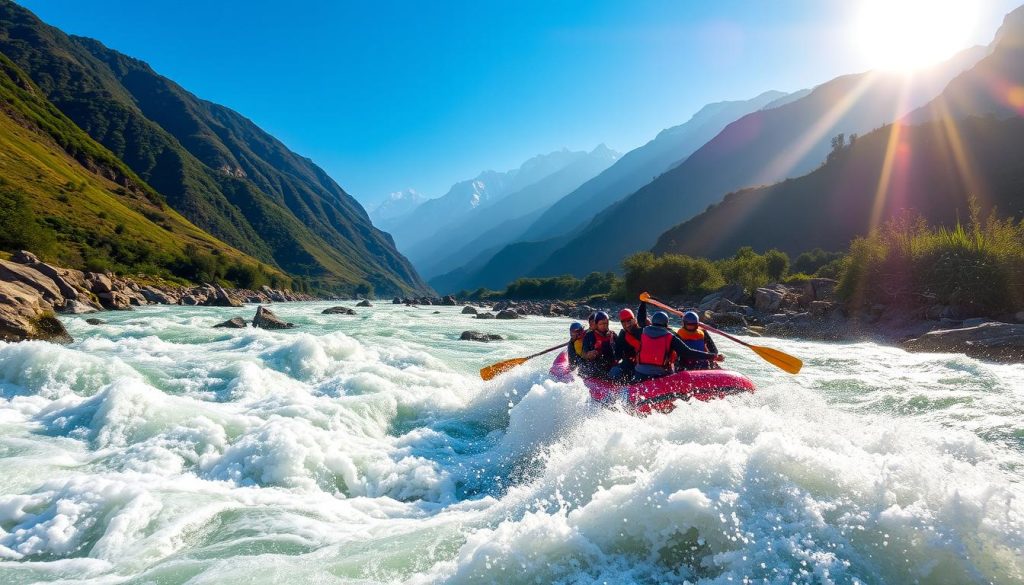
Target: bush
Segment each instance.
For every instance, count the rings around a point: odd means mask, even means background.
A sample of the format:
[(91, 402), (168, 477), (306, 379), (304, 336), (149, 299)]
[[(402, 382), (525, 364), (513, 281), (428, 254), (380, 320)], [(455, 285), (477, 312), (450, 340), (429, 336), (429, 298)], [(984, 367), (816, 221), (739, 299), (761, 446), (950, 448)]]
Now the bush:
[(624, 289), (626, 298), (636, 298), (643, 290), (662, 295), (702, 295), (722, 287), (726, 284), (722, 274), (713, 263), (706, 259), (672, 254), (656, 257), (651, 252), (640, 252), (629, 257), (622, 263), (625, 272)]
[(934, 303), (964, 306), (978, 313), (993, 314), (1018, 310), (1024, 301), (1024, 239), (1024, 223), (1016, 223), (1010, 219), (999, 219), (994, 212), (984, 222), (980, 219), (978, 206), (972, 200), (969, 225), (965, 227), (958, 222), (954, 228), (929, 228), (922, 219), (912, 221), (905, 218), (894, 220), (873, 235), (853, 241), (838, 291), (843, 297), (857, 304), (894, 302), (907, 304)]
[(814, 274), (821, 268), (843, 258), (842, 252), (827, 252), (818, 247), (816, 249), (800, 254), (792, 264), (791, 271), (799, 273)]
[[(510, 299), (523, 300), (556, 299), (577, 299), (598, 296), (609, 296), (617, 284), (619, 279), (611, 272), (602, 273), (592, 272), (581, 280), (569, 274), (555, 277), (533, 278), (521, 278), (509, 284), (502, 296)], [(479, 292), (486, 290), (482, 288)]]
[(789, 270), (789, 258), (785, 253), (774, 249), (769, 250), (763, 255), (759, 255), (751, 247), (743, 247), (737, 251), (733, 258), (717, 261), (716, 265), (726, 280), (731, 283), (740, 283), (749, 293), (773, 281), (782, 281)]
[(7, 187), (2, 187), (0, 191), (0, 249), (15, 251), (23, 249), (44, 255), (50, 252), (56, 242), (56, 235), (52, 229), (40, 223), (29, 206), (23, 194)]

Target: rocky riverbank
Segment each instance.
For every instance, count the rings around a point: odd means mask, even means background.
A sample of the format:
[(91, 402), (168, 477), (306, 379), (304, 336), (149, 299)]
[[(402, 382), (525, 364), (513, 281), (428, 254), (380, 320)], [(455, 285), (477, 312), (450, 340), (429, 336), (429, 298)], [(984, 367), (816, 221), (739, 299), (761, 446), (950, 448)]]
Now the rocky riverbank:
[[(798, 285), (773, 284), (748, 293), (738, 285), (731, 285), (699, 299), (679, 298), (662, 299), (672, 306), (696, 310), (704, 323), (749, 335), (841, 341), (871, 340), (899, 345), (911, 351), (956, 352), (983, 359), (1013, 362), (1024, 361), (1024, 311), (995, 320), (971, 315), (967, 308), (947, 306), (909, 307), (868, 306), (853, 307), (838, 300), (835, 281), (827, 279), (811, 279)], [(7, 260), (0, 260), (0, 340), (15, 341), (30, 339), (70, 342), (71, 338), (56, 316), (60, 314), (81, 314), (104, 310), (126, 310), (150, 304), (168, 304), (241, 307), (243, 303), (269, 303), (320, 300), (313, 296), (263, 287), (259, 290), (230, 289), (208, 284), (191, 287), (57, 267), (42, 262), (28, 252), (19, 252)], [(584, 321), (593, 311), (604, 310), (613, 316), (625, 303), (596, 298), (584, 303), (564, 300), (469, 302), (450, 296), (438, 297), (394, 298), (391, 303), (413, 306), (463, 306), (462, 313), (472, 318), (506, 320), (534, 316), (562, 317)], [(252, 321), (270, 329), (289, 327), (266, 310)], [(223, 327), (246, 325), (240, 317), (238, 323), (226, 322)], [(371, 307), (368, 300), (356, 306)]]
[(56, 314), (82, 314), (105, 310), (130, 310), (135, 307), (153, 304), (168, 304), (241, 307), (243, 303), (262, 303), (315, 300), (313, 296), (263, 287), (259, 290), (230, 289), (208, 284), (190, 287), (173, 284), (140, 283), (140, 280), (103, 273), (84, 272), (45, 264), (29, 252), (17, 252), (9, 260), (0, 260), (0, 340), (9, 341), (40, 339), (58, 342), (71, 342), (71, 337), (57, 318)]
[[(669, 305), (697, 311), (702, 321), (720, 328), (749, 335), (832, 341), (874, 341), (901, 346), (910, 351), (947, 352), (961, 353), (982, 359), (1010, 362), (1024, 362), (1024, 312), (1004, 316), (999, 320), (974, 316), (965, 308), (952, 306), (902, 307), (877, 305), (853, 307), (836, 297), (836, 280), (816, 278), (797, 285), (772, 284), (749, 294), (740, 285), (731, 285), (699, 299), (677, 298), (662, 299)], [(593, 311), (604, 310), (615, 319), (615, 313), (625, 303), (593, 298), (586, 303), (559, 301), (512, 301), (484, 302), (465, 306), (463, 313), (474, 315), (478, 319), (514, 319), (529, 316), (554, 316), (585, 320)], [(432, 299), (394, 299), (395, 303), (438, 304)], [(459, 305), (465, 304), (447, 296), (443, 304)]]

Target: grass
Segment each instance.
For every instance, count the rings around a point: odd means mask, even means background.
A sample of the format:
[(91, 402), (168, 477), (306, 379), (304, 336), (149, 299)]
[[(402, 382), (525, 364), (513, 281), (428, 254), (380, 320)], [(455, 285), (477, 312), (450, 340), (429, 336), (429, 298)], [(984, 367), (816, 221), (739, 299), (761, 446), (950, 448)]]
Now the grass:
[(898, 218), (871, 235), (853, 241), (838, 292), (853, 304), (892, 303), (908, 305), (939, 304), (960, 306), (975, 314), (988, 315), (1017, 311), (1024, 307), (1024, 223), (996, 216), (995, 211), (982, 221), (977, 203), (972, 201), (968, 225), (958, 222), (954, 227), (929, 227), (920, 219)]

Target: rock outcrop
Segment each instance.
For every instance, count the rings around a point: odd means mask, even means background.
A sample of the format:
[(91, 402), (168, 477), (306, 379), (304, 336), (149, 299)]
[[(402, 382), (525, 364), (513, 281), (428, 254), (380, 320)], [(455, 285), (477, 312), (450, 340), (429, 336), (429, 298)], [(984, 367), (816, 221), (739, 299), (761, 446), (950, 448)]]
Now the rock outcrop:
[(462, 310), (460, 314), (464, 314), (477, 315), (478, 313), (477, 309), (471, 306), (466, 305)]
[(342, 306), (336, 306), (323, 310), (320, 314), (333, 314), (354, 315), (356, 314), (354, 310), (350, 308)]
[(253, 326), (266, 329), (285, 329), (294, 327), (293, 323), (286, 322), (277, 317), (274, 313), (261, 305), (258, 307), (253, 320)]
[(463, 331), (460, 337), (460, 340), (468, 340), (472, 341), (485, 342), (501, 340), (504, 338), (497, 334), (488, 334), (475, 331)]
[(1015, 362), (1024, 361), (1024, 325), (995, 322), (986, 322), (977, 326), (933, 331), (903, 343), (903, 347), (909, 351), (930, 352), (952, 352), (963, 353), (974, 358)]
[(369, 300), (363, 300), (356, 304), (357, 307), (371, 307), (373, 306), (370, 302)]
[(242, 329), (246, 328), (247, 324), (244, 318), (236, 316), (224, 322), (214, 325), (214, 328), (229, 328)]

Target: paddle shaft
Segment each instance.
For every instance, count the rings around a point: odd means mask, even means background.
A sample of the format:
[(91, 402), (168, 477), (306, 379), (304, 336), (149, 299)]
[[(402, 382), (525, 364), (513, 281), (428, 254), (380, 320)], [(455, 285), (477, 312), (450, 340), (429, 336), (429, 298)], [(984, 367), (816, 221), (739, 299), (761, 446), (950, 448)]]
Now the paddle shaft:
[(564, 342), (557, 345), (539, 352), (523, 358), (525, 360), (531, 359), (539, 356), (548, 353), (557, 349), (566, 347), (566, 343)]
[[(703, 322), (700, 322), (700, 327), (729, 339), (744, 346), (751, 347), (751, 344), (744, 341), (716, 328), (709, 325)], [(669, 311), (679, 316), (683, 316), (683, 312), (677, 310), (651, 297), (646, 301), (658, 307)]]

